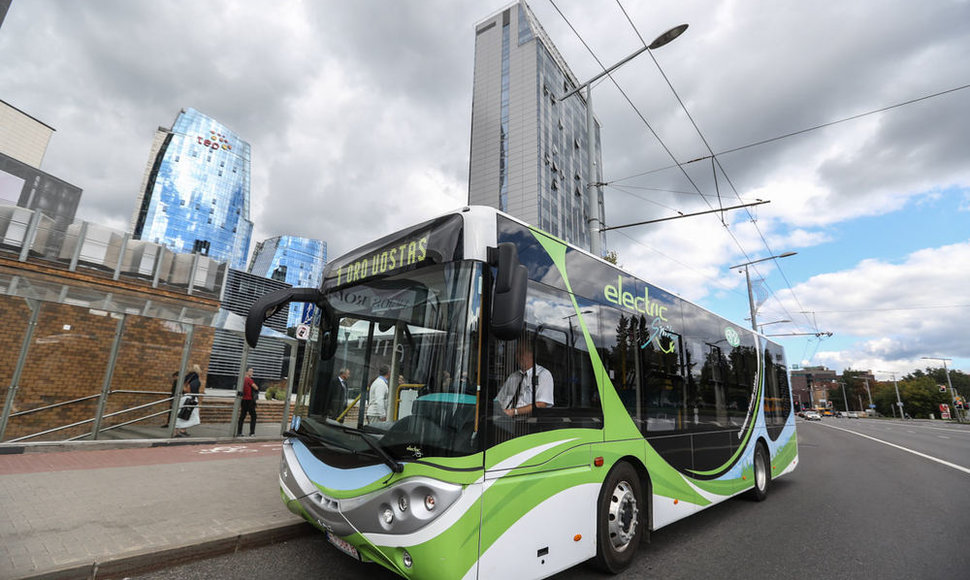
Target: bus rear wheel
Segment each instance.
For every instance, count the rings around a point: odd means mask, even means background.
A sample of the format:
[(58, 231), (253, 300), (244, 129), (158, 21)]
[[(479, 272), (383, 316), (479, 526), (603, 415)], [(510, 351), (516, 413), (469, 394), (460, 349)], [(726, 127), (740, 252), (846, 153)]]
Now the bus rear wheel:
[(634, 557), (643, 532), (643, 511), (644, 507), (640, 480), (630, 463), (622, 462), (616, 465), (608, 475), (600, 493), (597, 518), (597, 564), (606, 571), (616, 574), (628, 567)]
[(753, 461), (753, 470), (754, 486), (748, 496), (755, 501), (762, 501), (766, 499), (771, 479), (770, 467), (770, 463), (766, 449), (764, 444), (759, 443), (755, 450)]

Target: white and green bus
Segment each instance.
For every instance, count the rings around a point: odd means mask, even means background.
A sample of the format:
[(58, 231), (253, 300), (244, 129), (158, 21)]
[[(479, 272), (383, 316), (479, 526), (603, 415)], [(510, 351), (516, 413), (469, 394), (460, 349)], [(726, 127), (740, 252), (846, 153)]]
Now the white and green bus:
[(279, 478), (283, 503), (322, 531), (333, 544), (351, 556), (414, 578), (541, 578), (593, 558), (609, 572), (623, 571), (652, 531), (741, 493), (764, 500), (772, 480), (793, 470), (798, 462), (794, 417), (783, 348), (763, 337), (659, 288), (531, 226), (490, 208), (469, 207), (387, 236), (329, 263), (320, 288), (286, 289), (260, 298), (247, 319), (247, 342), (255, 346), (264, 319), (293, 300), (316, 304), (321, 315), (295, 417), (285, 439)]

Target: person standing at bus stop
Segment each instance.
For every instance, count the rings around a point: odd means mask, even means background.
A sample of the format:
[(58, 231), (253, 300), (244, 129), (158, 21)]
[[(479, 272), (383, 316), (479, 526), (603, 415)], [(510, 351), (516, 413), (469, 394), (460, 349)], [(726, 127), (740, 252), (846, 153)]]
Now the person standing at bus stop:
[(242, 429), (247, 412), (250, 416), (250, 425), (249, 436), (254, 436), (257, 421), (256, 404), (259, 390), (257, 385), (253, 379), (254, 369), (250, 366), (246, 371), (243, 386), (243, 394), (241, 404), (241, 410), (237, 425), (236, 436), (242, 436)]
[(388, 365), (382, 365), (379, 369), (379, 376), (371, 383), (368, 393), (368, 403), (365, 414), (368, 423), (387, 421), (387, 401), (389, 390), (389, 383), (390, 369)]

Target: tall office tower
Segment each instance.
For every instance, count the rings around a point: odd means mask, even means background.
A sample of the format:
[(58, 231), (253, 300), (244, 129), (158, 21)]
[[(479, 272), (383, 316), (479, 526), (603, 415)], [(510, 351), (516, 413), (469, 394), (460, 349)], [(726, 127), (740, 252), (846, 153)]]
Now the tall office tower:
[[(323, 271), (327, 261), (327, 247), (325, 241), (288, 235), (281, 235), (257, 243), (250, 264), (249, 273), (287, 283), (295, 287), (319, 287), (322, 282)], [(291, 304), (287, 327), (293, 327), (300, 323), (304, 304)]]
[(177, 253), (201, 253), (241, 271), (245, 268), (253, 226), (250, 220), (250, 145), (222, 124), (192, 108), (181, 110), (171, 129), (161, 127), (157, 130), (131, 225), (134, 238), (160, 243)]
[(598, 198), (593, 209), (601, 222), (604, 217), (602, 196), (597, 188), (587, 194), (587, 183), (601, 181), (601, 153), (598, 122), (594, 129), (596, 176), (588, 176), (586, 102), (579, 93), (564, 100), (558, 99), (580, 84), (525, 2), (521, 0), (476, 25), (469, 188), (469, 203), (495, 207), (583, 248), (590, 248), (588, 221), (592, 217), (589, 200), (592, 194)]

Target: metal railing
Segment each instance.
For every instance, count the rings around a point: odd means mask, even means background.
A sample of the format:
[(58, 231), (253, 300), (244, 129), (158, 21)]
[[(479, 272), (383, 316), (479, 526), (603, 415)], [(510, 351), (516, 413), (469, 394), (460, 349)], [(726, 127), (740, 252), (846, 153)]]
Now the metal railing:
[[(13, 443), (23, 441), (92, 423), (99, 425), (103, 419), (115, 417), (134, 411), (151, 407), (168, 402), (172, 402), (175, 398), (167, 392), (126, 390), (108, 391), (108, 394), (169, 395), (162, 399), (113, 412), (97, 414), (91, 418), (47, 429), (8, 440), (1, 443)], [(14, 418), (76, 404), (95, 399), (102, 399), (102, 394), (96, 394), (21, 411), (10, 414), (10, 418)], [(171, 409), (140, 417), (126, 422), (92, 430), (92, 432), (79, 435), (65, 439), (67, 441), (72, 441), (90, 437), (97, 439), (100, 433), (112, 430), (127, 425), (139, 422), (171, 412)], [(98, 410), (103, 410), (105, 405), (98, 405)]]
[[(151, 395), (168, 395), (161, 399), (125, 408), (114, 412), (97, 414), (90, 418), (24, 435), (1, 442), (0, 445), (20, 442), (93, 423), (97, 426), (104, 420), (167, 403), (169, 407), (162, 411), (153, 412), (130, 420), (104, 427), (99, 427), (89, 432), (64, 439), (64, 441), (74, 441), (89, 438), (97, 440), (100, 434), (164, 415), (169, 415), (168, 428), (170, 437), (174, 437), (175, 425), (174, 419), (179, 409), (179, 405), (182, 395), (173, 397), (168, 391), (111, 390), (106, 394)], [(241, 399), (241, 393), (235, 392), (224, 393), (214, 392), (203, 392), (193, 395), (199, 397), (199, 405), (204, 400), (211, 404), (235, 410), (237, 399)], [(68, 406), (100, 398), (101, 394), (96, 394), (11, 413), (10, 419)], [(289, 403), (287, 399), (280, 427), (280, 433), (285, 432), (288, 422)], [(235, 436), (236, 422), (230, 422), (231, 432), (228, 436)], [(105, 405), (98, 405), (98, 410), (103, 410)]]

